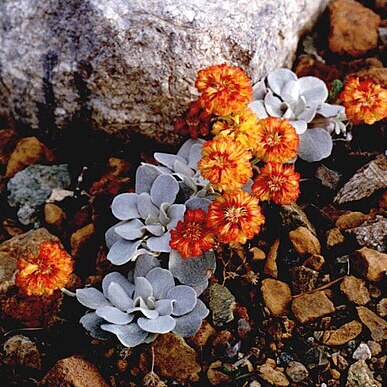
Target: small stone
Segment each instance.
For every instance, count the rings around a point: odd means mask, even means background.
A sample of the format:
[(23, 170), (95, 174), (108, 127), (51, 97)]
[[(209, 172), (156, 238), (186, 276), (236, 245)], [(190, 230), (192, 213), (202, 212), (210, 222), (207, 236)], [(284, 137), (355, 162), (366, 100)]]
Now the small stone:
[(348, 230), (349, 233), (354, 236), (356, 240), (359, 245), (371, 248), (384, 253), (387, 249), (387, 245), (386, 234), (385, 230), (387, 229), (387, 218), (378, 215), (375, 219), (364, 222), (361, 226)]
[(341, 230), (345, 230), (357, 227), (363, 224), (365, 221), (369, 219), (369, 216), (361, 212), (349, 212), (339, 217), (336, 222), (336, 226)]
[(286, 369), (286, 373), (289, 378), (294, 382), (296, 383), (300, 382), (306, 378), (308, 377), (309, 373), (305, 366), (301, 363), (296, 361), (291, 361)]
[(271, 360), (272, 359), (268, 359), (266, 363), (258, 367), (257, 369), (260, 377), (272, 385), (280, 387), (285, 387), (289, 385), (290, 383), (286, 376), (285, 377), (284, 373), (278, 370), (273, 368), (275, 365), (275, 361), (273, 365), (269, 360)]
[(380, 16), (356, 1), (352, 0), (334, 0), (328, 7), (329, 12), (330, 24), (329, 47), (332, 52), (342, 55), (347, 54), (356, 57), (362, 55), (371, 50), (377, 48), (378, 36), (378, 30), (381, 20)]
[(310, 294), (304, 294), (295, 298), (292, 303), (292, 310), (296, 318), (302, 323), (308, 322), (312, 321), (329, 314), (333, 313), (335, 310), (333, 303), (329, 300), (324, 291), (317, 291)]
[(380, 352), (381, 354), (382, 349), (381, 345), (378, 343), (374, 341), (367, 341), (367, 344), (370, 350), (372, 356), (377, 356)]
[(332, 170), (328, 168), (322, 164), (320, 164), (317, 168), (315, 174), (316, 177), (321, 181), (322, 185), (329, 188), (333, 190), (337, 189), (339, 184), (342, 177), (342, 176), (339, 172)]
[(382, 280), (387, 269), (387, 254), (379, 252), (375, 250), (365, 247), (361, 249), (357, 250), (352, 254), (351, 261), (351, 266), (353, 270), (361, 276), (369, 280), (370, 281), (377, 282)]
[(328, 230), (326, 234), (326, 244), (329, 249), (337, 246), (341, 244), (345, 241), (345, 237), (344, 236), (338, 228), (334, 228), (329, 230)]
[(254, 261), (258, 261), (265, 260), (266, 256), (265, 252), (261, 249), (257, 247), (254, 247), (250, 249), (250, 253), (251, 251), (253, 254), (252, 260)]
[(16, 146), (18, 140), (18, 136), (14, 129), (3, 129), (1, 130), (0, 131), (0, 165), (7, 165), (8, 162), (11, 155), (13, 151)]
[(362, 325), (359, 321), (354, 320), (350, 322), (343, 325), (335, 330), (325, 331), (322, 337), (322, 342), (326, 345), (331, 346), (342, 345), (357, 337), (361, 333), (362, 329)]
[(340, 379), (341, 375), (341, 374), (338, 370), (334, 369), (330, 369), (330, 371), (332, 378), (336, 380)]
[(207, 343), (210, 337), (216, 332), (214, 328), (212, 327), (210, 323), (205, 320), (203, 320), (202, 324), (198, 332), (191, 338), (190, 337), (189, 343), (195, 346), (200, 347), (204, 347)]
[(36, 345), (30, 338), (23, 335), (15, 335), (10, 338), (4, 343), (3, 348), (5, 354), (3, 359), (4, 363), (8, 365), (13, 367), (18, 366), (22, 366), (39, 370), (41, 369), (41, 357)]
[(8, 289), (15, 285), (15, 280), (17, 268), (17, 263), (18, 261), (16, 257), (13, 257), (8, 254), (4, 252), (0, 252), (0, 293), (7, 293)]
[(298, 227), (298, 228), (289, 232), (289, 237), (292, 243), (294, 248), (297, 253), (302, 255), (306, 254), (313, 255), (319, 255), (321, 251), (320, 242), (316, 237), (310, 230), (305, 227)]
[[(387, 210), (387, 189), (383, 191), (383, 193), (380, 198), (379, 201), (378, 205), (379, 207)], [(386, 1), (387, 3), (387, 0)]]
[(168, 334), (158, 335), (152, 345), (154, 349), (155, 358), (154, 359), (156, 372), (162, 377), (175, 379), (179, 381), (189, 381), (194, 382), (199, 380), (198, 374), (201, 370), (200, 364), (198, 361), (198, 357), (194, 349), (188, 346), (184, 339), (181, 337), (172, 333), (166, 333)]
[(278, 276), (277, 258), (279, 245), (280, 245), (280, 240), (278, 239), (276, 240), (275, 240), (269, 251), (265, 262), (264, 269), (264, 274), (273, 278), (277, 278)]
[(346, 383), (346, 387), (381, 387), (381, 384), (374, 379), (373, 374), (364, 360), (359, 360), (350, 366)]
[(21, 171), (26, 167), (35, 164), (41, 164), (50, 163), (54, 160), (54, 156), (51, 150), (49, 149), (35, 137), (27, 137), (20, 140), (17, 144), (15, 149), (11, 155), (7, 166), (6, 173), (6, 177), (10, 178), (10, 177), (14, 176), (17, 172)]
[(39, 386), (61, 386), (94, 387), (108, 387), (108, 385), (102, 377), (97, 368), (92, 364), (80, 357), (76, 356), (72, 356), (58, 361), (44, 377)]
[(323, 256), (319, 255), (313, 255), (304, 261), (303, 266), (304, 266), (317, 271), (321, 271), (321, 270), (325, 263), (325, 260)]
[(222, 362), (219, 360), (210, 364), (210, 365), (207, 371), (207, 377), (211, 384), (214, 385), (218, 385), (228, 383), (230, 383), (232, 380), (229, 376), (219, 370), (222, 366)]
[(291, 299), (291, 291), (289, 287), (286, 283), (274, 279), (268, 278), (263, 280), (261, 288), (263, 300), (266, 306), (270, 311), (272, 315), (277, 316), (285, 315), (287, 311), (287, 307)]
[(299, 267), (294, 267), (290, 269), (292, 280), (292, 288), (295, 294), (303, 293), (315, 289), (317, 281), (319, 276), (319, 272), (311, 269), (304, 266), (297, 266)]
[(341, 356), (339, 352), (336, 352), (331, 355), (332, 360), (335, 366), (336, 366), (341, 370), (347, 370), (349, 366), (349, 364), (346, 359), (342, 356)]
[(383, 319), (367, 308), (363, 306), (360, 306), (356, 308), (358, 312), (359, 317), (363, 324), (370, 330), (373, 340), (377, 341), (387, 340), (387, 322)]
[(367, 344), (363, 343), (360, 343), (360, 344), (353, 354), (353, 359), (360, 360), (364, 360), (371, 359), (372, 355), (371, 351)]
[(301, 226), (308, 228), (313, 234), (317, 234), (313, 225), (312, 225), (304, 211), (295, 202), (289, 205), (285, 205), (281, 206), (280, 210), (280, 214), (282, 226), (286, 231), (290, 231), (295, 229)]
[(383, 298), (377, 305), (377, 312), (379, 316), (383, 317), (383, 318), (387, 316), (387, 298)]
[(64, 211), (58, 206), (52, 203), (47, 203), (44, 208), (44, 210), (45, 222), (49, 225), (55, 226), (59, 228), (61, 227), (66, 218), (66, 215)]
[(347, 297), (349, 301), (353, 302), (358, 305), (363, 305), (367, 304), (370, 300), (370, 296), (367, 288), (364, 281), (353, 276), (345, 276), (340, 285), (340, 289), (343, 294)]
[(215, 327), (220, 327), (234, 319), (233, 312), (236, 306), (235, 298), (229, 290), (224, 286), (215, 283), (209, 286), (204, 295), (204, 296), (208, 301), (208, 306), (211, 312), (212, 320)]
[(91, 223), (87, 225), (78, 230), (72, 234), (70, 239), (71, 249), (71, 254), (74, 258), (79, 257), (81, 253), (84, 248), (92, 239), (95, 233), (95, 229), (94, 225)]

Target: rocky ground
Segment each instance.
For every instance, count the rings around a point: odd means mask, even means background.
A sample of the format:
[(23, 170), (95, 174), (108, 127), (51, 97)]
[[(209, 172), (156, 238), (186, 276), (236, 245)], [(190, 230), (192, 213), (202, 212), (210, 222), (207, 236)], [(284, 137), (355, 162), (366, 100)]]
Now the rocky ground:
[[(77, 144), (67, 135), (54, 141), (43, 134), (38, 138), (26, 128), (15, 127), (12, 117), (2, 117), (0, 139), (0, 378), (0, 385), (51, 385), (97, 386), (168, 385), (304, 386), (382, 386), (386, 379), (387, 304), (385, 274), (387, 267), (387, 160), (384, 153), (387, 143), (386, 122), (351, 127), (352, 141), (336, 140), (332, 155), (321, 162), (309, 164), (297, 160), (297, 170), (302, 174), (301, 195), (297, 205), (267, 208), (267, 222), (263, 233), (244, 247), (233, 251), (218, 251), (218, 268), (205, 295), (210, 314), (195, 337), (186, 341), (172, 334), (160, 335), (153, 344), (127, 350), (113, 341), (101, 342), (90, 338), (79, 324), (83, 309), (73, 298), (57, 293), (50, 297), (25, 297), (15, 286), (16, 260), (28, 251), (35, 251), (41, 241), (60, 241), (75, 260), (75, 273), (68, 289), (73, 290), (86, 284), (97, 284), (110, 269), (104, 239), (104, 231), (115, 222), (109, 208), (113, 196), (132, 189), (133, 174), (140, 161), (151, 161), (153, 150), (164, 151), (163, 147), (134, 138), (129, 145), (100, 134), (80, 131)], [(387, 86), (387, 70), (381, 58), (386, 44), (386, 1), (337, 0), (332, 4), (311, 35), (304, 40), (293, 69), (299, 76), (312, 75), (322, 78), (330, 87), (352, 73)]]

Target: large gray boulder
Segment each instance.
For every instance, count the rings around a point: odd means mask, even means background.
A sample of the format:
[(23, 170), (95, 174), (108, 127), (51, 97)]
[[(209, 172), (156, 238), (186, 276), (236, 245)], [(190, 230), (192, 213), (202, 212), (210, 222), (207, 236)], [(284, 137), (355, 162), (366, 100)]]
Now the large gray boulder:
[(330, 0), (92, 0), (0, 0), (0, 114), (12, 114), (23, 124), (48, 132), (64, 130), (81, 117), (87, 117), (93, 128), (112, 133), (125, 133), (138, 132), (162, 141), (173, 141), (172, 123), (188, 101), (195, 96), (194, 82), (197, 70), (206, 66), (225, 62), (244, 68), (255, 82), (276, 67), (291, 65), (300, 35), (314, 23)]

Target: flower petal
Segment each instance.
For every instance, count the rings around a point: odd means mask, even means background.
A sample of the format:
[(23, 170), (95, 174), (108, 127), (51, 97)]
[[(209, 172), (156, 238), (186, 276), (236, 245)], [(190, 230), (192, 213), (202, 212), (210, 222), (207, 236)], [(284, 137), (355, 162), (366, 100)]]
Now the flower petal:
[(138, 299), (136, 298), (140, 297), (144, 300), (145, 300), (149, 297), (153, 296), (153, 290), (152, 286), (148, 280), (146, 278), (142, 277), (136, 277), (134, 280), (135, 286), (135, 290), (134, 294), (133, 299)]
[(111, 283), (115, 283), (119, 285), (125, 292), (130, 298), (133, 294), (134, 290), (134, 285), (126, 278), (121, 274), (117, 272), (113, 272), (108, 274), (103, 278), (102, 285), (103, 293), (108, 295), (108, 289)]
[(116, 308), (112, 306), (106, 306), (98, 308), (97, 307), (96, 313), (98, 316), (102, 318), (108, 322), (115, 324), (122, 325), (130, 323), (134, 318), (134, 315), (133, 315), (123, 312), (117, 308)]
[(170, 233), (166, 232), (163, 236), (159, 237), (150, 237), (146, 242), (147, 247), (150, 251), (157, 252), (170, 252), (171, 248), (169, 244), (171, 237)]
[(166, 298), (169, 291), (175, 287), (175, 282), (173, 276), (169, 270), (164, 269), (157, 267), (150, 271), (146, 276), (146, 278), (152, 286), (153, 290), (153, 296), (157, 299), (161, 299)]
[(172, 313), (173, 307), (173, 302), (175, 301), (168, 299), (163, 299), (155, 302), (155, 310), (157, 310), (160, 316), (169, 315), (173, 314)]
[(111, 206), (113, 215), (120, 220), (127, 220), (134, 219), (139, 217), (139, 213), (137, 207), (137, 195), (134, 193), (124, 193), (119, 195), (114, 198)]
[(125, 222), (115, 227), (115, 231), (118, 235), (126, 240), (135, 240), (142, 237), (144, 235), (144, 231), (142, 229), (144, 225), (139, 219), (133, 219), (133, 220)]
[(83, 316), (80, 320), (80, 324), (89, 332), (91, 336), (98, 339), (105, 340), (111, 337), (111, 334), (106, 332), (101, 329), (101, 325), (106, 322), (105, 321), (105, 320), (98, 316), (97, 316), (95, 312), (91, 312), (93, 313), (88, 313)]
[(178, 192), (179, 192), (179, 185), (175, 178), (174, 179), (171, 175), (163, 174), (156, 178), (152, 185), (150, 193), (151, 199), (154, 204), (159, 207), (164, 203), (172, 204), (175, 200)]
[(174, 327), (173, 332), (183, 337), (190, 337), (194, 335), (200, 328), (202, 323), (202, 320), (208, 315), (209, 311), (203, 302), (199, 298), (195, 307), (190, 313), (183, 316), (175, 318), (176, 324), (175, 329)]
[(167, 333), (173, 330), (174, 329), (176, 324), (175, 319), (170, 316), (161, 316), (156, 319), (152, 320), (140, 317), (137, 321), (138, 326), (142, 329), (147, 332), (154, 333)]
[(173, 229), (176, 227), (178, 222), (184, 218), (184, 215), (186, 208), (184, 204), (174, 204), (169, 207), (167, 212), (170, 219), (170, 221), (167, 227), (168, 230)]
[(281, 95), (282, 88), (290, 81), (294, 81), (298, 79), (296, 74), (290, 70), (285, 68), (280, 68), (270, 73), (267, 78), (268, 85), (272, 90), (272, 91), (278, 95)]
[(119, 239), (111, 248), (107, 256), (108, 260), (115, 265), (123, 265), (131, 260), (135, 260), (137, 256), (138, 249), (142, 242), (142, 239), (134, 242), (128, 241), (124, 239)]
[(126, 312), (128, 309), (132, 307), (133, 303), (133, 301), (125, 291), (118, 283), (112, 282), (111, 282), (107, 290), (107, 294), (106, 294), (111, 303), (122, 311)]
[(197, 295), (194, 289), (188, 286), (184, 285), (179, 285), (172, 288), (167, 294), (167, 298), (175, 301), (173, 304), (173, 315), (178, 316), (183, 315), (192, 311), (196, 305), (197, 299)]
[(126, 325), (102, 324), (101, 328), (106, 331), (115, 334), (119, 340), (124, 346), (129, 347), (134, 347), (144, 342), (144, 341), (148, 335), (148, 333), (144, 331), (135, 323), (130, 324)]
[(111, 305), (102, 292), (94, 288), (85, 288), (81, 289), (77, 289), (76, 292), (76, 297), (79, 302), (83, 305), (91, 309), (96, 309), (99, 307), (105, 306), (107, 305)]

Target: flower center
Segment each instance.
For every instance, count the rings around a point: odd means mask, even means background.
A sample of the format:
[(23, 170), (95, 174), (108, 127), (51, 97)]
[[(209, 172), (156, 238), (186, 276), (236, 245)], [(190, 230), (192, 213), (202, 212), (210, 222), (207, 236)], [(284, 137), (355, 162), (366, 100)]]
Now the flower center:
[(267, 183), (267, 184), (269, 188), (272, 192), (277, 192), (282, 189), (282, 184), (287, 180), (282, 176), (273, 176)]
[(277, 133), (272, 133), (267, 136), (266, 141), (267, 144), (272, 147), (272, 146), (279, 145), (281, 141), (281, 136), (280, 134), (276, 132)]
[(233, 223), (238, 223), (240, 219), (241, 218), (245, 217), (247, 214), (247, 212), (245, 208), (243, 207), (230, 207), (224, 211), (224, 216), (227, 221)]
[(195, 240), (200, 240), (202, 236), (202, 233), (201, 226), (199, 223), (195, 222), (191, 222), (187, 224), (185, 229), (183, 233), (182, 234), (183, 238), (188, 239)]

